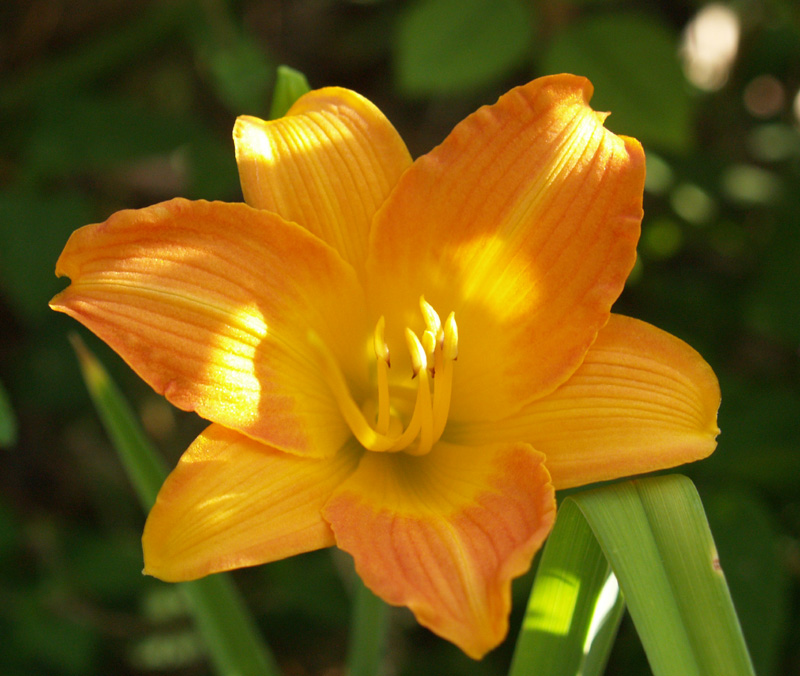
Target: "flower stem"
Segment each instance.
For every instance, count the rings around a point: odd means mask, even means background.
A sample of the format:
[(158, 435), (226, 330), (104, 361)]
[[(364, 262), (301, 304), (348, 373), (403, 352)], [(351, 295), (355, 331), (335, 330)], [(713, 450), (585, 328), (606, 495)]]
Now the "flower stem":
[(356, 576), (356, 585), (347, 660), (346, 676), (375, 676), (380, 673), (380, 667), (384, 650), (386, 632), (389, 622), (389, 607), (366, 587), (360, 578)]

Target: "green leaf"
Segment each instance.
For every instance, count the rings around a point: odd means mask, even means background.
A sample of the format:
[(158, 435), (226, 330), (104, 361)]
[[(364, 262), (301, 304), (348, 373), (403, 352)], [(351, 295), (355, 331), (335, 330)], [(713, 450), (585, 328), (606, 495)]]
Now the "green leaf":
[(761, 676), (779, 674), (782, 647), (786, 638), (786, 630), (790, 626), (789, 615), (791, 600), (789, 572), (782, 556), (782, 540), (775, 517), (771, 514), (767, 504), (754, 493), (734, 486), (727, 486), (711, 492), (704, 490), (704, 500), (722, 561), (726, 563), (726, 576), (741, 619), (742, 626), (756, 671)]
[(431, 96), (460, 94), (491, 84), (525, 62), (528, 55), (533, 33), (532, 17), (528, 8), (518, 0), (422, 0), (409, 5), (400, 16), (393, 46), (396, 77), (399, 88), (409, 96)]
[(243, 32), (231, 43), (206, 50), (203, 55), (211, 77), (211, 82), (220, 100), (235, 114), (258, 114), (265, 109), (272, 77), (273, 65), (258, 42)]
[[(600, 554), (601, 550), (619, 584), (655, 676), (705, 676), (712, 673), (728, 676), (753, 676), (753, 670), (701, 502), (692, 483), (685, 477), (674, 475), (627, 482), (573, 495), (564, 500), (537, 574), (511, 675), (568, 676), (572, 674), (600, 673), (614, 628), (608, 624), (596, 635), (601, 644), (588, 672), (582, 663), (584, 644), (581, 639), (589, 630), (594, 599), (600, 598), (598, 590), (607, 570)], [(617, 608), (611, 605), (610, 620), (618, 622)], [(571, 655), (552, 654), (564, 650)]]
[(346, 676), (373, 676), (380, 673), (380, 666), (383, 656), (383, 652), (389, 615), (389, 607), (378, 597), (373, 594), (363, 583), (356, 574), (355, 579), (356, 584), (353, 613), (348, 650)]
[(280, 65), (277, 69), (277, 73), (269, 115), (270, 119), (276, 119), (285, 115), (294, 102), (304, 94), (309, 92), (311, 88), (305, 75), (301, 72), (285, 65)]
[[(214, 666), (219, 674), (243, 676), (272, 676), (280, 673), (272, 657), (258, 635), (254, 623), (229, 575), (217, 574), (202, 579), (181, 584)], [(73, 341), (87, 387), (100, 417), (114, 445), (145, 510), (149, 510), (167, 473), (164, 463), (145, 435), (132, 410), (101, 364), (76, 336)]]
[(752, 666), (700, 499), (691, 481), (679, 474), (629, 482), (579, 494), (571, 498), (587, 520), (619, 581), (623, 594), (655, 675), (688, 675), (724, 674), (728, 676), (753, 675)]
[(564, 505), (559, 512), (555, 527), (546, 544), (538, 568), (512, 662), (510, 676), (545, 675), (561, 676), (601, 674), (606, 662), (624, 610), (624, 604), (609, 565), (588, 524), (574, 505)]
[(546, 73), (571, 72), (588, 77), (595, 87), (596, 94), (592, 101), (594, 109), (612, 111), (607, 123), (610, 129), (636, 137), (646, 144), (653, 144), (669, 150), (683, 151), (692, 145), (693, 106), (677, 56), (678, 38), (665, 25), (651, 17), (616, 12), (612, 14), (600, 14), (583, 21), (570, 24), (556, 35), (544, 54), (541, 66)]
[(16, 443), (18, 426), (15, 414), (11, 404), (10, 398), (1, 381), (0, 382), (0, 448), (4, 448), (12, 446)]

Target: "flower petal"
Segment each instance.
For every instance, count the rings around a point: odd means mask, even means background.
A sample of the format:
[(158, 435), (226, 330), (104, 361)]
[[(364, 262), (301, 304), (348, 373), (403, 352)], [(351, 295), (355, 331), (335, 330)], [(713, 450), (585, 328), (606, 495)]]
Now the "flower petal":
[(719, 384), (709, 365), (688, 345), (679, 339), (644, 322), (613, 314), (608, 325), (602, 329), (581, 366), (567, 382), (551, 394), (526, 406), (514, 416), (496, 423), (452, 425), (448, 429), (448, 440), (475, 443), (513, 439), (524, 439), (546, 454), (554, 485), (559, 489), (668, 468), (707, 457), (714, 449), (719, 431), (716, 421), (720, 400)]
[(372, 103), (354, 92), (339, 88), (326, 88), (308, 93), (297, 101), (283, 118), (268, 122), (248, 116), (238, 118), (233, 132), (240, 177), (245, 200), (252, 206), (278, 213), (285, 219), (299, 223), (332, 246), (360, 272), (363, 268), (370, 224), (373, 216), (411, 160), (403, 141), (390, 123)]
[(319, 369), (319, 356), (308, 338), (311, 331), (328, 346), (355, 384), (368, 381), (363, 351), (367, 334), (363, 295), (353, 270), (335, 251), (297, 225), (282, 221), (278, 216), (240, 204), (194, 202), (177, 199), (150, 208), (118, 212), (103, 224), (87, 226), (73, 233), (57, 263), (56, 275), (71, 277), (72, 284), (52, 300), (51, 307), (75, 317), (117, 351), (143, 379), (175, 405), (287, 451), (314, 456), (333, 455), (351, 434)]
[(365, 453), (355, 473), (337, 490), (322, 512), (333, 528), (338, 546), (353, 555), (357, 571), (368, 587), (390, 604), (408, 606), (423, 625), (459, 646), (466, 654), (477, 659), (502, 641), (507, 632), (510, 603), (510, 580), (524, 573), (552, 526), (555, 515), (554, 493), (540, 455), (524, 443), (471, 447), (439, 443), (427, 456)]
[[(406, 323), (411, 322), (421, 293), (444, 316), (453, 309), (459, 328), (459, 364), (455, 374), (451, 416), (457, 419), (499, 419), (528, 401), (555, 389), (576, 369), (607, 317), (634, 262), (642, 212), (644, 156), (638, 141), (614, 135), (602, 126), (605, 116), (590, 109), (591, 83), (580, 77), (562, 75), (538, 79), (501, 97), (495, 105), (482, 108), (458, 125), (443, 144), (413, 164), (376, 216), (368, 261), (372, 312), (386, 315), (387, 338), (397, 341)], [(402, 308), (402, 313), (391, 317), (389, 308)]]
[(355, 469), (359, 453), (348, 445), (332, 458), (324, 459), (303, 458), (278, 451), (219, 425), (212, 425), (190, 446), (164, 484), (145, 525), (143, 540), (146, 573), (167, 581), (178, 581), (194, 579), (216, 572), (254, 565), (333, 545), (333, 533), (321, 515), (321, 509), (335, 487)]

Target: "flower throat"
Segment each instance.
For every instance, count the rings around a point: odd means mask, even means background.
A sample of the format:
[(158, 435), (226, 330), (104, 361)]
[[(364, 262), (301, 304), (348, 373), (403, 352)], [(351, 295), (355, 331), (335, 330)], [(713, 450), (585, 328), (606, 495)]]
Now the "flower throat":
[(411, 379), (416, 381), (416, 394), (413, 411), (405, 428), (399, 416), (392, 409), (390, 397), (389, 370), (391, 365), (389, 350), (384, 337), (386, 319), (382, 316), (378, 321), (373, 334), (373, 344), (376, 361), (377, 389), (377, 401), (368, 401), (362, 408), (354, 401), (346, 381), (333, 355), (315, 334), (309, 337), (319, 349), (323, 374), (336, 399), (343, 416), (357, 440), (367, 450), (379, 452), (404, 452), (414, 455), (426, 455), (443, 434), (450, 407), (454, 363), (458, 353), (458, 332), (453, 312), (442, 323), (434, 308), (421, 297), (420, 308), (426, 327), (419, 338), (409, 327), (405, 329), (406, 343), (411, 356), (412, 372)]

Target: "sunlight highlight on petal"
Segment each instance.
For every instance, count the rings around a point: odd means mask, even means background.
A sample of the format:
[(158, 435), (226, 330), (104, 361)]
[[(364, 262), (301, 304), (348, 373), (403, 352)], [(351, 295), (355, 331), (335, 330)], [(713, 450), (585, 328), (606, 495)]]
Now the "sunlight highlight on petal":
[[(453, 386), (452, 417), (459, 420), (500, 419), (526, 402), (555, 389), (575, 370), (603, 324), (633, 265), (642, 212), (644, 157), (639, 142), (612, 134), (601, 125), (605, 117), (587, 105), (593, 89), (585, 79), (564, 75), (542, 78), (505, 94), (495, 105), (484, 107), (458, 125), (442, 145), (420, 159), (405, 173), (376, 218), (368, 262), (370, 305), (386, 315), (388, 344), (397, 342), (389, 327), (409, 322), (409, 309), (422, 292), (434, 306), (455, 311), (460, 328), (459, 365)], [(401, 314), (394, 321), (387, 308)]]
[(411, 160), (404, 143), (392, 125), (372, 103), (352, 91), (332, 87), (311, 92), (300, 98), (283, 118), (273, 121), (264, 121), (248, 116), (238, 118), (233, 132), (243, 193), (248, 204), (280, 214), (286, 220), (297, 222), (332, 246), (360, 272), (363, 268), (370, 224), (373, 216)]
[(190, 446), (166, 481), (148, 518), (143, 535), (145, 573), (167, 581), (192, 580), (216, 572), (254, 565), (333, 545), (335, 538), (319, 512), (336, 486), (354, 470), (360, 453), (351, 443), (330, 459), (302, 458), (283, 453), (218, 425), (212, 425)]
[(367, 381), (360, 347), (366, 332), (362, 295), (353, 271), (330, 248), (300, 228), (271, 214), (242, 205), (175, 200), (146, 209), (120, 212), (103, 224), (83, 227), (72, 235), (58, 263), (57, 274), (69, 276), (73, 283), (53, 300), (50, 306), (77, 318), (115, 349), (150, 385), (176, 405), (288, 451), (309, 455), (332, 455), (350, 435), (317, 368), (316, 357), (306, 337), (310, 328), (323, 337), (354, 383)]

